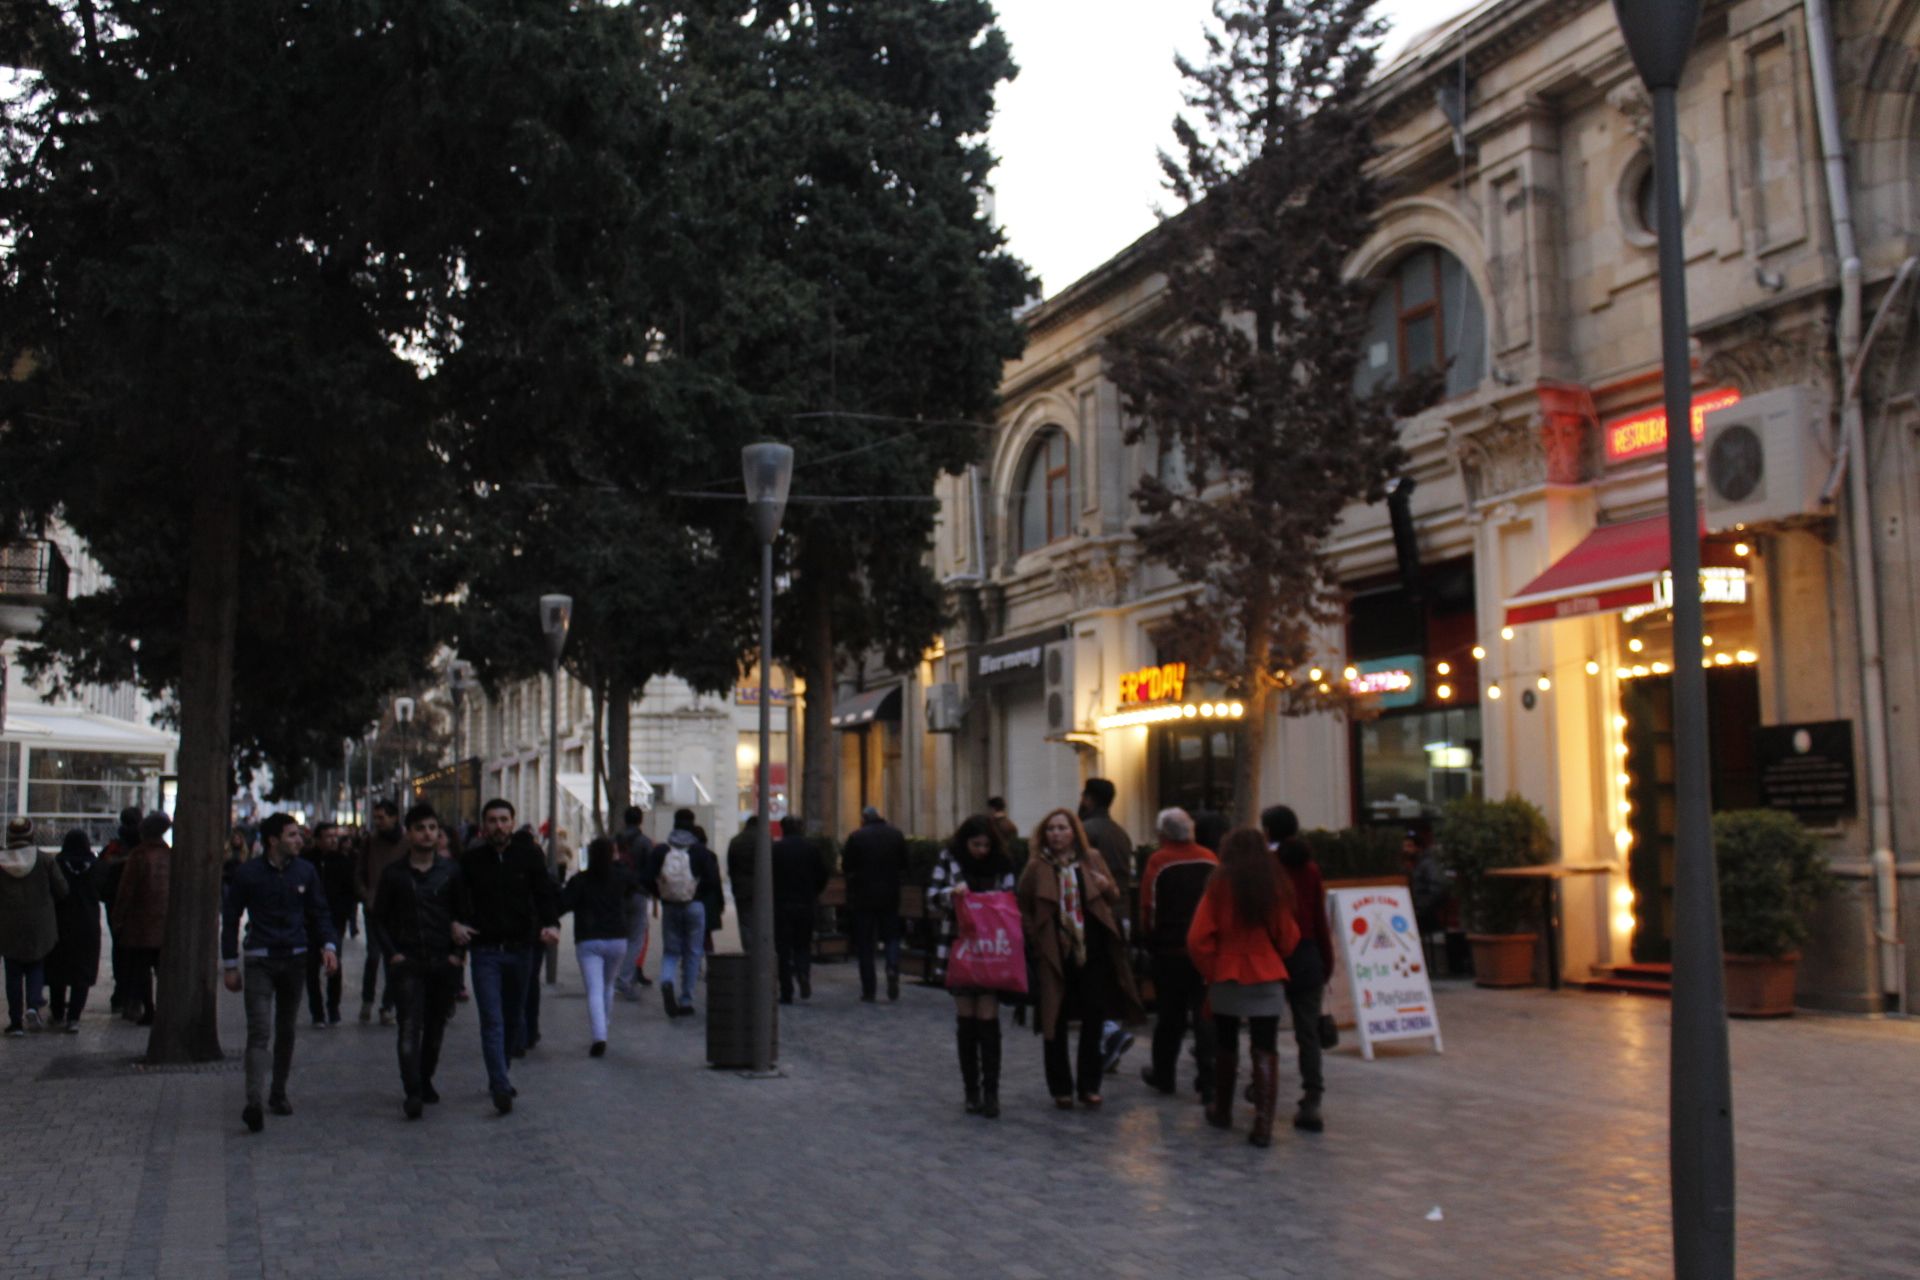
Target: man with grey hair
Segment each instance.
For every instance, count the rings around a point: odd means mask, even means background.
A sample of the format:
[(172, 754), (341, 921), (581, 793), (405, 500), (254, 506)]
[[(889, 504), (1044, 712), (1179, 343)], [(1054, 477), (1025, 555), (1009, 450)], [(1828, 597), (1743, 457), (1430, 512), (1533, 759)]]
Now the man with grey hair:
[(1157, 1007), (1151, 1064), (1141, 1070), (1144, 1081), (1162, 1093), (1174, 1094), (1180, 1049), (1188, 1021), (1193, 1025), (1199, 1091), (1204, 1102), (1212, 1092), (1213, 1044), (1211, 1021), (1202, 1014), (1206, 987), (1187, 954), (1187, 931), (1218, 861), (1215, 853), (1194, 842), (1194, 820), (1184, 809), (1170, 808), (1160, 812), (1155, 823), (1161, 845), (1148, 859), (1140, 881), (1139, 935), (1150, 954)]

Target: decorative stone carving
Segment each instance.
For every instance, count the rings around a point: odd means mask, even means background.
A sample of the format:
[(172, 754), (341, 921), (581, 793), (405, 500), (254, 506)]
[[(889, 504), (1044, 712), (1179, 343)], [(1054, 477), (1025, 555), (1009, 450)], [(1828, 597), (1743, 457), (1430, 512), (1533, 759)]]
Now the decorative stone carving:
[(1585, 387), (1571, 384), (1543, 384), (1538, 388), (1539, 402), (1538, 420), (1547, 482), (1561, 485), (1588, 484), (1597, 477), (1602, 467), (1602, 445), (1600, 429), (1591, 395)]
[(1543, 482), (1547, 475), (1546, 458), (1539, 431), (1532, 421), (1499, 418), (1496, 411), (1488, 425), (1471, 428), (1452, 427), (1449, 432), (1459, 456), (1469, 499), (1475, 504)]
[(1808, 316), (1803, 322), (1787, 330), (1762, 314), (1750, 314), (1701, 337), (1702, 358), (1700, 367), (1703, 378), (1712, 385), (1731, 385), (1747, 396), (1784, 385), (1803, 384), (1832, 388), (1832, 326), (1823, 314)]
[(1132, 555), (1119, 543), (1100, 543), (1076, 549), (1054, 565), (1055, 588), (1072, 599), (1075, 610), (1118, 606), (1135, 596), (1135, 568)]
[(1631, 133), (1644, 144), (1650, 144), (1652, 124), (1652, 104), (1649, 94), (1638, 78), (1634, 77), (1623, 81), (1607, 94), (1607, 103), (1623, 116)]

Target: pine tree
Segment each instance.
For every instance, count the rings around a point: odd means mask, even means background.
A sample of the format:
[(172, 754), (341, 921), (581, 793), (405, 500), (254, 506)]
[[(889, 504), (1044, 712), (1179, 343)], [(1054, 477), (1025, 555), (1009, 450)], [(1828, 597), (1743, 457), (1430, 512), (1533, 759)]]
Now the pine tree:
[(1134, 495), (1145, 516), (1142, 549), (1196, 588), (1191, 604), (1171, 619), (1169, 641), (1197, 675), (1218, 680), (1246, 705), (1244, 748), (1235, 755), (1234, 794), (1241, 819), (1257, 814), (1269, 713), (1315, 705), (1314, 690), (1294, 686), (1291, 674), (1314, 658), (1316, 632), (1341, 616), (1324, 544), (1350, 503), (1377, 500), (1403, 460), (1395, 422), (1433, 392), (1426, 380), (1378, 394), (1357, 394), (1368, 293), (1345, 274), (1348, 260), (1370, 232), (1380, 192), (1367, 166), (1375, 151), (1361, 95), (1371, 73), (1381, 24), (1370, 16), (1373, 0), (1216, 0), (1204, 63), (1178, 62), (1196, 118), (1175, 120), (1176, 153), (1161, 155), (1168, 189), (1186, 207), (1160, 227), (1160, 260), (1168, 282), (1156, 319), (1113, 341), (1114, 377), (1131, 417), (1129, 442), (1149, 436), (1183, 463), (1184, 475), (1143, 477)]

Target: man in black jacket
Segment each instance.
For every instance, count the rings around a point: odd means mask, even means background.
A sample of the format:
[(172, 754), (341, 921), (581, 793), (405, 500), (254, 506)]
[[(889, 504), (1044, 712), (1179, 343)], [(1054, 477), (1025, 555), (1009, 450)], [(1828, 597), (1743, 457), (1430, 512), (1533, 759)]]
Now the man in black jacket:
[(440, 830), (436, 814), (427, 804), (415, 804), (404, 817), (409, 856), (385, 868), (377, 891), (379, 932), (398, 1019), (398, 1059), (405, 1094), (404, 1111), (410, 1120), (423, 1115), (423, 1104), (440, 1101), (432, 1079), (438, 1063), (446, 1025), (454, 1010), (465, 958), (464, 949), (453, 943), (454, 904), (460, 872), (454, 860), (436, 855)]
[(899, 999), (900, 932), (899, 899), (907, 858), (906, 837), (870, 806), (862, 810), (863, 825), (849, 836), (842, 853), (848, 908), (859, 969), (863, 1002), (876, 1001), (875, 944), (884, 941), (888, 999)]
[[(340, 848), (339, 828), (331, 822), (319, 821), (313, 825), (311, 846), (303, 850), (301, 856), (311, 862), (317, 871), (337, 939), (344, 939), (357, 902), (354, 886), (353, 857)], [(326, 974), (323, 995), (321, 951), (311, 949), (308, 954), (307, 992), (310, 1015), (316, 1030), (339, 1025), (343, 975), (338, 966)]]
[(529, 958), (536, 939), (542, 944), (558, 940), (557, 897), (540, 848), (529, 833), (515, 831), (516, 813), (510, 802), (495, 797), (482, 810), (482, 842), (457, 856), (461, 874), (454, 887), (455, 923), (450, 927), (454, 943), (469, 948), (472, 968), (472, 986), (493, 1103), (500, 1114), (510, 1113), (515, 1092), (508, 1074), (509, 1059), (524, 1054), (526, 1039), (526, 983), (531, 980)]
[[(310, 947), (324, 947), (323, 966), (330, 975), (338, 970), (337, 943), (324, 893), (312, 864), (298, 857), (302, 833), (290, 814), (276, 813), (260, 825), (266, 855), (238, 866), (223, 902), (221, 944), (227, 990), (244, 993), (248, 1033), (245, 1057), (247, 1102), (241, 1117), (250, 1131), (258, 1133), (264, 1125), (261, 1107), (271, 1038), (271, 1091), (266, 1100), (268, 1109), (280, 1117), (293, 1114), (286, 1090), (291, 1065), (301, 988)], [(243, 945), (239, 925), (244, 914), (248, 923)], [(241, 967), (243, 950), (245, 959), (244, 981)]]
[(828, 881), (827, 870), (816, 846), (805, 837), (802, 821), (791, 815), (781, 819), (782, 838), (771, 849), (775, 936), (781, 1003), (792, 1004), (796, 981), (802, 999), (811, 999), (810, 969), (811, 947), (819, 895)]

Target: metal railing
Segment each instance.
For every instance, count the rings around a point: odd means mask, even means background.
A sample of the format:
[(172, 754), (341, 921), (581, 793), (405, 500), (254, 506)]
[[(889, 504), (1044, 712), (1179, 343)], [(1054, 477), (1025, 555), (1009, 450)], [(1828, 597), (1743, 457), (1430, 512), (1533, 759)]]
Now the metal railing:
[(44, 539), (24, 539), (0, 546), (0, 597), (64, 598), (68, 595), (69, 569), (66, 560), (54, 542)]

